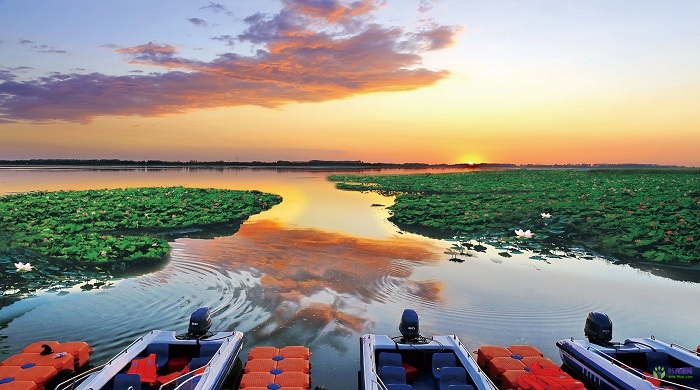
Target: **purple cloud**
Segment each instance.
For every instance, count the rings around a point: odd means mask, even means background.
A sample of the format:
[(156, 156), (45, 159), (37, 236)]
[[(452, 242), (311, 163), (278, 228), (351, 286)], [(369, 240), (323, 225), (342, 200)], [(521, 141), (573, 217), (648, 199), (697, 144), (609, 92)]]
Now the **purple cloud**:
[(28, 46), (38, 52), (45, 53), (53, 53), (64, 54), (69, 53), (65, 50), (62, 50), (50, 47), (50, 46), (43, 44), (40, 45), (35, 43), (36, 42), (29, 40), (23, 39), (18, 42), (22, 45)]
[(417, 32), (408, 31), (400, 27), (388, 27), (372, 22), (372, 13), (382, 5), (381, 1), (364, 0), (351, 2), (347, 5), (335, 0), (283, 0), (283, 9), (275, 15), (254, 14), (244, 19), (248, 26), (238, 37), (224, 36), (213, 38), (230, 43), (237, 39), (260, 46), (255, 53), (247, 56), (231, 52), (222, 54), (212, 61), (203, 61), (181, 57), (176, 46), (151, 42), (142, 45), (115, 49), (132, 63), (159, 68), (162, 72), (116, 76), (100, 74), (55, 74), (31, 80), (17, 81), (10, 75), (0, 73), (0, 122), (23, 121), (38, 123), (61, 121), (87, 123), (99, 116), (159, 116), (201, 109), (253, 105), (272, 108), (295, 102), (318, 102), (381, 91), (404, 91), (431, 85), (447, 76), (449, 72), (428, 70), (420, 66), (423, 52), (443, 48), (452, 43), (459, 28), (432, 24)]
[(425, 13), (431, 11), (434, 6), (433, 1), (429, 0), (420, 0), (419, 5), (418, 11), (422, 13)]
[(230, 47), (234, 47), (236, 40), (236, 38), (230, 35), (222, 35), (217, 37), (213, 37), (210, 39), (224, 42), (225, 45)]
[(0, 69), (0, 81), (9, 81), (15, 79), (16, 77), (10, 70), (4, 69)]
[(360, 0), (354, 1), (347, 5), (338, 0), (282, 0), (284, 7), (296, 15), (304, 15), (309, 17), (325, 19), (329, 23), (342, 24), (346, 24), (361, 16), (368, 15), (384, 3), (374, 0)]
[(39, 52), (44, 53), (49, 53), (64, 54), (69, 53), (65, 50), (51, 49), (45, 48), (47, 49), (42, 49), (38, 50)]
[(217, 3), (210, 2), (207, 6), (200, 7), (200, 9), (205, 9), (210, 10), (216, 13), (223, 13), (228, 15), (231, 16), (233, 15), (233, 12), (229, 11), (224, 5)]
[(145, 62), (156, 63), (164, 59), (170, 59), (177, 53), (177, 49), (173, 45), (160, 44), (149, 42), (148, 44), (140, 45), (133, 47), (115, 49), (116, 52), (129, 55), (133, 57), (133, 61), (138, 62)]
[(194, 25), (200, 27), (204, 27), (208, 26), (207, 20), (206, 22), (205, 20), (198, 18), (188, 18), (187, 20)]
[(413, 38), (412, 41), (414, 45), (422, 45), (425, 50), (439, 50), (451, 46), (454, 42), (455, 37), (462, 29), (458, 26), (452, 26), (432, 25), (417, 33), (412, 34)]

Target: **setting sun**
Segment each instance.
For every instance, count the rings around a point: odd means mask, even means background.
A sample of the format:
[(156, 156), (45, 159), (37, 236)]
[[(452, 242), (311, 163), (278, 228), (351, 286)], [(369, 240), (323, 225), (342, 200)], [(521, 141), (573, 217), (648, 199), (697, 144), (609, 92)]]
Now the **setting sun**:
[(467, 154), (469, 155), (465, 155), (458, 160), (459, 165), (460, 164), (464, 164), (473, 165), (482, 163), (484, 160), (478, 156), (474, 154)]

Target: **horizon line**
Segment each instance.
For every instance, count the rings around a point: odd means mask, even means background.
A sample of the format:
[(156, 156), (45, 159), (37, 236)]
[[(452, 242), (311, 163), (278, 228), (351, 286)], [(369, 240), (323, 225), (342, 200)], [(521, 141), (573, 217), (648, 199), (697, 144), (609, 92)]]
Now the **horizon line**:
[(202, 161), (196, 160), (180, 161), (152, 159), (146, 160), (112, 159), (57, 158), (50, 159), (0, 159), (0, 165), (62, 165), (66, 166), (87, 164), (94, 165), (114, 165), (118, 164), (135, 165), (203, 165), (270, 166), (298, 166), (302, 165), (315, 166), (331, 165), (336, 166), (387, 166), (404, 167), (408, 166), (417, 167), (453, 167), (466, 168), (489, 167), (589, 167), (594, 168), (611, 167), (668, 168), (697, 168), (681, 165), (672, 165), (648, 163), (572, 163), (554, 164), (532, 163), (523, 164), (492, 162), (468, 163), (434, 163), (412, 162), (395, 163), (389, 162), (365, 162), (361, 160), (325, 160), (313, 159), (309, 160), (245, 161), (226, 161), (222, 160), (210, 161)]

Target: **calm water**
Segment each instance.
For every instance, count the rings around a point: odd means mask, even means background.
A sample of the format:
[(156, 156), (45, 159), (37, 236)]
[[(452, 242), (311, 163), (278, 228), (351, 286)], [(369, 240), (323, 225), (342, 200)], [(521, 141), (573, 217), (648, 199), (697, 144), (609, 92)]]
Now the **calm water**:
[(284, 202), (246, 222), (236, 234), (211, 239), (179, 238), (172, 242), (170, 258), (161, 266), (112, 282), (106, 287), (86, 292), (77, 287), (59, 292), (42, 292), (0, 308), (0, 360), (17, 352), (28, 343), (41, 340), (86, 341), (95, 349), (90, 359), (95, 365), (104, 362), (138, 336), (154, 328), (185, 332), (190, 312), (203, 305), (213, 308), (215, 330), (238, 329), (247, 334), (243, 357), (252, 346), (304, 344), (312, 348), (312, 383), (335, 389), (356, 389), (359, 362), (359, 336), (364, 333), (398, 334), (398, 319), (405, 308), (414, 308), (420, 315), (421, 334), (456, 334), (473, 350), (484, 344), (529, 344), (538, 347), (548, 357), (559, 362), (555, 340), (582, 336), (585, 317), (590, 310), (605, 311), (614, 321), (614, 338), (653, 336), (694, 348), (700, 341), (700, 286), (697, 272), (634, 268), (599, 258), (588, 260), (573, 257), (546, 262), (527, 259), (527, 255), (505, 259), (490, 251), (453, 263), (444, 252), (449, 243), (402, 232), (387, 221), (386, 207), (394, 200), (377, 194), (338, 191), (325, 178), (330, 172), (255, 170), (166, 170), (0, 169), (0, 194), (36, 190), (87, 189), (177, 185), (237, 189), (255, 189), (282, 195)]

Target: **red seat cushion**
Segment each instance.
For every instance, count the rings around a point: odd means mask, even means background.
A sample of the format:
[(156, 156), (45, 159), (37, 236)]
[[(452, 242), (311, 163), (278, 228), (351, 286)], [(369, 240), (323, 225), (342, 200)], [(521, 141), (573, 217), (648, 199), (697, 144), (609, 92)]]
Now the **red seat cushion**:
[(407, 383), (413, 383), (417, 382), (418, 378), (418, 369), (409, 364), (403, 361), (402, 365), (406, 372), (406, 379)]

